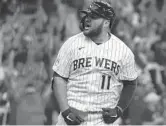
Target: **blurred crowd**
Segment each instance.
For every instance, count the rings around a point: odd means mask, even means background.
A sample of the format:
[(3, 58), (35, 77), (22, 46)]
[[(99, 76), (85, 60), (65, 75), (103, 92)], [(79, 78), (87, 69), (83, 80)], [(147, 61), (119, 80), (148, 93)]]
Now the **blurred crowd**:
[[(59, 107), (56, 102), (56, 99), (51, 90), (52, 66), (58, 51), (62, 44), (67, 38), (80, 32), (79, 24), (81, 17), (79, 13), (79, 10), (87, 8), (92, 0), (0, 0), (0, 124), (19, 125), (36, 125), (46, 124), (47, 125), (56, 124), (58, 113), (59, 115)], [(117, 16), (113, 26), (112, 33), (122, 39), (131, 49), (134, 52), (137, 64), (140, 70), (141, 74), (138, 79), (138, 86), (132, 102), (128, 109), (124, 112), (123, 117), (116, 122), (120, 124), (157, 125), (166, 124), (166, 60), (166, 17), (164, 13), (166, 9), (166, 2), (162, 0), (104, 0), (111, 3), (116, 12)]]

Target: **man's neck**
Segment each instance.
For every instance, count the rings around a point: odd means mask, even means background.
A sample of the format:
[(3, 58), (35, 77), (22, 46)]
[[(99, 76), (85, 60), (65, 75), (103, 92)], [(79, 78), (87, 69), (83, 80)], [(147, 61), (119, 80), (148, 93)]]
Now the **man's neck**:
[(100, 34), (99, 36), (90, 37), (91, 40), (97, 44), (101, 44), (109, 40), (111, 36), (111, 34), (109, 33), (102, 33), (104, 34)]

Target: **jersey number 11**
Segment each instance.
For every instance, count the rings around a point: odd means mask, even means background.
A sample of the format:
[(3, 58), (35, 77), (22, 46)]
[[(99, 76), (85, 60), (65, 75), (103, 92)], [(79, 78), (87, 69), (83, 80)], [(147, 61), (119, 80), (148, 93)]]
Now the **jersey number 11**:
[[(105, 89), (109, 90), (110, 86), (110, 84), (111, 76), (103, 75), (102, 76), (102, 82), (101, 89), (107, 88)], [(106, 88), (105, 86), (106, 84)], [(107, 80), (107, 81), (106, 82), (106, 80)]]

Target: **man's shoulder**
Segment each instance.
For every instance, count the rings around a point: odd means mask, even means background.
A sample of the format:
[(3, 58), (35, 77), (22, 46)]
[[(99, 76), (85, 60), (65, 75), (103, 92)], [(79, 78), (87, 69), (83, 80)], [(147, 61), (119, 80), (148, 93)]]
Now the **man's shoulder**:
[(113, 34), (111, 34), (114, 42), (118, 45), (129, 53), (134, 53), (132, 51), (126, 43), (122, 40)]
[(64, 42), (63, 46), (68, 48), (73, 49), (76, 47), (80, 47), (78, 46), (83, 45), (85, 38), (84, 34), (82, 32), (80, 33), (75, 35), (70, 37), (71, 38), (69, 38)]
[(111, 34), (112, 36), (113, 41), (115, 41), (115, 43), (125, 46), (127, 46), (124, 41), (123, 41), (119, 38), (113, 34)]
[(70, 37), (65, 41), (67, 42), (75, 42), (81, 39), (84, 39), (85, 37), (82, 32), (80, 33), (79, 33)]

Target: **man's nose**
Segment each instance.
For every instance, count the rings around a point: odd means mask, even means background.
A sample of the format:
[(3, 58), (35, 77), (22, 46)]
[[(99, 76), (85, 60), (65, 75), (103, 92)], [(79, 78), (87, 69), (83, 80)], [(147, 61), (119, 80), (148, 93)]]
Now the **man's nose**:
[(88, 14), (85, 19), (86, 22), (90, 22), (91, 20), (91, 18)]

